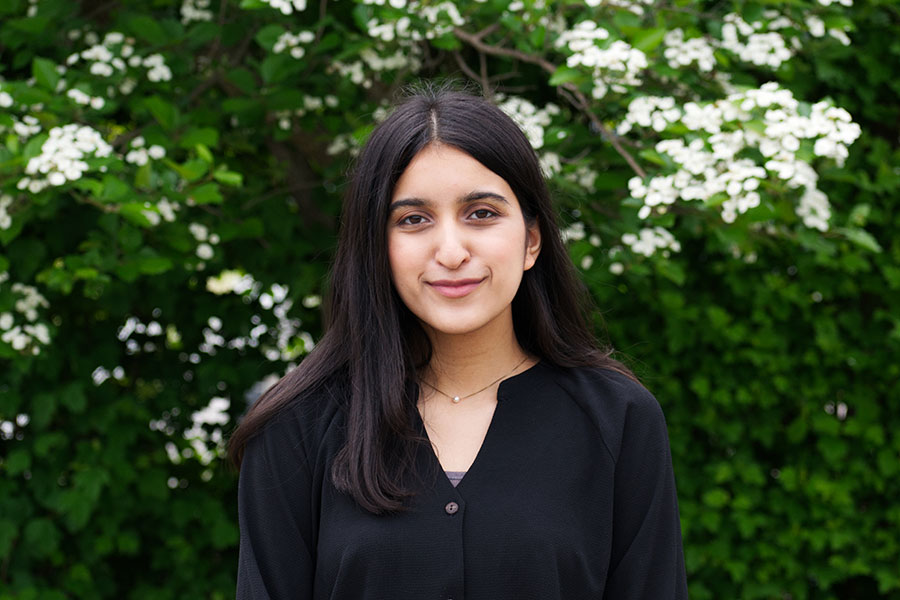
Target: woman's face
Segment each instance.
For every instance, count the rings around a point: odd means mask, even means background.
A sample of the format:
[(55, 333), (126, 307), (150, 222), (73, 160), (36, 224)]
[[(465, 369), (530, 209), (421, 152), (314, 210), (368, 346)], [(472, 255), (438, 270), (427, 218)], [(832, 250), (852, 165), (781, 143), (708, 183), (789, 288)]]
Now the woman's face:
[(392, 197), (387, 232), (389, 258), (393, 281), (401, 299), (428, 331), (449, 334), (471, 333), (500, 319), (511, 319), (511, 302), (519, 287), (524, 271), (533, 266), (540, 250), (540, 235), (537, 223), (527, 226), (518, 201), (507, 182), (466, 153), (447, 145), (431, 144), (414, 157), (396, 184)]

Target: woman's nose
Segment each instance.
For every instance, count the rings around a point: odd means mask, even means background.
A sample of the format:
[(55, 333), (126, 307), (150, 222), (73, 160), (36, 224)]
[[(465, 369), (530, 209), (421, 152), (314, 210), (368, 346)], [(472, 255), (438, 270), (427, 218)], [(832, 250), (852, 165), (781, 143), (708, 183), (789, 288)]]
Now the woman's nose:
[(457, 228), (451, 226), (442, 228), (440, 237), (437, 241), (437, 246), (435, 256), (436, 261), (444, 267), (448, 269), (456, 269), (463, 265), (471, 257), (465, 237)]

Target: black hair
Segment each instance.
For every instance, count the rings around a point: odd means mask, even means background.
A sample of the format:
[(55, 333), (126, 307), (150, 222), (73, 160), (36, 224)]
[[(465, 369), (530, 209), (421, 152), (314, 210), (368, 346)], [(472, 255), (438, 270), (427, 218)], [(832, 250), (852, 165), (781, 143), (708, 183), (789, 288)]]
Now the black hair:
[(634, 376), (596, 340), (585, 316), (592, 305), (561, 239), (549, 193), (537, 156), (525, 135), (510, 117), (486, 99), (443, 87), (424, 87), (411, 94), (373, 131), (356, 161), (344, 201), (339, 239), (325, 308), (326, 332), (313, 351), (253, 405), (229, 439), (229, 456), (239, 468), (246, 444), (273, 416), (339, 376), (345, 383), (342, 404), (346, 420), (346, 442), (333, 461), (331, 476), (336, 488), (350, 494), (363, 509), (376, 513), (404, 510), (404, 501), (414, 493), (407, 484), (417, 445), (424, 442), (414, 426), (416, 371), (430, 361), (431, 345), (419, 322), (405, 306), (393, 286), (387, 249), (389, 207), (396, 182), (414, 157), (429, 144), (442, 143), (465, 152), (505, 180), (517, 198), (527, 223), (538, 222), (542, 247), (533, 267), (527, 270), (511, 305), (516, 338), (525, 352), (557, 367), (596, 366)]

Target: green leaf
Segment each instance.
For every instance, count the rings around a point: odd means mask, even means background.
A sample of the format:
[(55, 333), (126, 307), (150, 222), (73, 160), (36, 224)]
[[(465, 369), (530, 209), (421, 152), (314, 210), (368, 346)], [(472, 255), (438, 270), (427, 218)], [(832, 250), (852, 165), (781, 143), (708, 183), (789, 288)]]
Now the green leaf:
[(715, 488), (705, 492), (702, 497), (702, 500), (705, 505), (714, 508), (721, 508), (728, 504), (730, 497), (728, 492), (720, 488)]
[(586, 78), (585, 74), (578, 70), (567, 66), (559, 66), (551, 76), (548, 84), (556, 86), (575, 81), (582, 80)]
[(275, 24), (270, 24), (260, 29), (254, 38), (259, 45), (268, 51), (272, 51), (273, 47), (277, 41), (279, 37), (285, 33), (285, 29), (281, 25)]
[(43, 518), (39, 518), (30, 521), (25, 527), (23, 538), (25, 544), (29, 551), (33, 556), (40, 557), (48, 556), (56, 552), (59, 542), (60, 536), (60, 532), (49, 519)]
[(649, 53), (661, 44), (667, 32), (666, 28), (653, 28), (649, 29), (642, 29), (632, 36), (632, 46), (637, 49), (645, 53)]
[(177, 126), (179, 119), (179, 113), (177, 108), (171, 103), (157, 95), (146, 99), (144, 105), (165, 130), (173, 130)]
[(61, 390), (59, 398), (62, 404), (68, 408), (73, 413), (78, 414), (83, 413), (87, 405), (87, 400), (83, 388), (78, 384), (71, 384)]
[(133, 198), (135, 194), (130, 186), (115, 175), (107, 174), (102, 179), (103, 190), (99, 199), (104, 202), (111, 203)]
[(261, 0), (241, 0), (239, 8), (247, 10), (256, 10), (269, 7), (269, 5)]
[(862, 229), (852, 228), (838, 228), (837, 231), (845, 236), (850, 241), (863, 248), (875, 253), (881, 253), (883, 249), (876, 239), (868, 232)]
[(217, 148), (219, 141), (219, 135), (216, 129), (208, 127), (192, 127), (182, 136), (178, 143), (180, 147), (188, 149), (193, 148), (198, 144), (202, 144), (210, 148)]
[(129, 30), (137, 37), (153, 45), (164, 45), (168, 40), (168, 36), (157, 20), (148, 15), (140, 15), (128, 19), (127, 24)]
[[(302, 68), (302, 64), (298, 61), (287, 55), (279, 54), (271, 54), (265, 58), (260, 66), (260, 74), (264, 82), (268, 84), (272, 84), (282, 82), (292, 75), (299, 72)], [(298, 93), (300, 91), (292, 90)]]
[(214, 158), (208, 147), (203, 144), (199, 143), (195, 146), (195, 150), (200, 158), (207, 163), (214, 163)]
[(32, 62), (32, 74), (39, 85), (52, 92), (55, 91), (60, 77), (56, 70), (56, 63), (44, 58), (37, 57)]
[(227, 80), (235, 85), (244, 93), (248, 95), (254, 95), (258, 90), (259, 86), (256, 78), (250, 70), (243, 68), (239, 68), (229, 71), (226, 77)]
[(235, 187), (241, 187), (243, 183), (243, 178), (242, 174), (236, 172), (224, 170), (218, 170), (213, 173), (213, 177), (218, 181), (223, 184)]
[(34, 427), (39, 430), (45, 429), (50, 422), (55, 411), (56, 403), (54, 395), (50, 393), (41, 393), (35, 395), (32, 402), (31, 418), (31, 422)]
[(119, 206), (119, 211), (121, 215), (129, 221), (139, 226), (147, 228), (152, 227), (153, 225), (149, 218), (145, 215), (145, 211), (152, 212), (151, 210), (146, 208), (142, 203), (126, 203)]
[(217, 204), (222, 202), (223, 198), (219, 190), (219, 186), (215, 183), (207, 183), (196, 188), (190, 193), (189, 198), (193, 200), (196, 204)]
[(684, 268), (680, 263), (674, 262), (671, 260), (663, 260), (657, 263), (657, 269), (659, 273), (680, 287), (685, 283), (686, 275)]
[(138, 269), (142, 274), (155, 275), (163, 273), (173, 268), (174, 265), (171, 260), (165, 257), (157, 255), (150, 255), (138, 258), (137, 263)]
[(437, 37), (431, 40), (431, 44), (437, 48), (444, 50), (457, 50), (462, 47), (462, 42), (451, 33), (447, 33), (447, 34)]
[(27, 470), (31, 467), (31, 454), (25, 448), (17, 448), (11, 451), (10, 451), (5, 461), (6, 470), (8, 475), (13, 476), (17, 475)]
[(178, 173), (180, 177), (189, 182), (193, 182), (203, 177), (209, 171), (209, 162), (199, 159), (192, 159), (180, 165), (172, 161), (166, 161), (167, 165)]

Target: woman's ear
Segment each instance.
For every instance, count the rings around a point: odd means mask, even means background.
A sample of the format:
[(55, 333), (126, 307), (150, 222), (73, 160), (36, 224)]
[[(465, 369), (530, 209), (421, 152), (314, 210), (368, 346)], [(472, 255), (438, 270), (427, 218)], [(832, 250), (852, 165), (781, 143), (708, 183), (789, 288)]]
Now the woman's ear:
[(541, 234), (538, 220), (535, 217), (531, 222), (526, 224), (526, 242), (524, 266), (524, 270), (530, 269), (535, 263), (540, 252), (541, 246)]

